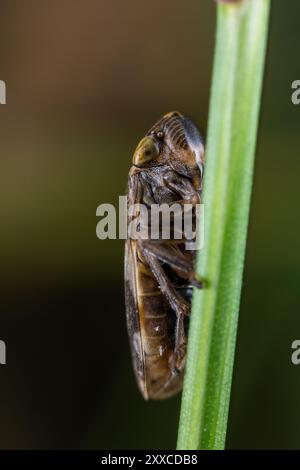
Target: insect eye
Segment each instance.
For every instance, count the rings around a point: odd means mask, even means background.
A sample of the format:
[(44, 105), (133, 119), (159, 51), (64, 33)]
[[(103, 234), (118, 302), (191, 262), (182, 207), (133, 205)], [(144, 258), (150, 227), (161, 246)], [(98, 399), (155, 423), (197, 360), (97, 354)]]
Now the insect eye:
[(133, 164), (140, 167), (141, 166), (157, 157), (159, 153), (159, 150), (157, 145), (152, 136), (147, 136), (141, 140), (136, 149), (133, 156)]

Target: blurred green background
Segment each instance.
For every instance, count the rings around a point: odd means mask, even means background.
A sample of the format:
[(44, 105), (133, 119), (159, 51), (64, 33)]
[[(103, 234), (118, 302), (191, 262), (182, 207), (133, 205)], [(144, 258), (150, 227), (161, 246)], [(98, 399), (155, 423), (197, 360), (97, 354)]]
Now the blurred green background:
[[(101, 241), (96, 238), (96, 207), (103, 202), (117, 203), (119, 195), (124, 194), (131, 155), (138, 141), (161, 114), (176, 109), (191, 117), (205, 136), (215, 29), (215, 4), (211, 1), (188, 0), (140, 1), (62, 0), (11, 0), (0, 5), (0, 78), (7, 83), (7, 105), (0, 108), (1, 164), (0, 168), (1, 260), (0, 283), (1, 299), (0, 338), (7, 343), (7, 365), (0, 368), (0, 448), (166, 449), (175, 447), (180, 402), (178, 397), (162, 402), (145, 403), (139, 395), (132, 372), (126, 328), (123, 294), (123, 241)], [(299, 290), (300, 267), (298, 207), (299, 197), (299, 138), (300, 108), (291, 104), (291, 81), (300, 78), (300, 63), (298, 58), (300, 2), (273, 0), (269, 44), (264, 87), (246, 264), (227, 443), (227, 448), (300, 448), (299, 417), (300, 367), (292, 366), (290, 358), (292, 340), (300, 338)]]

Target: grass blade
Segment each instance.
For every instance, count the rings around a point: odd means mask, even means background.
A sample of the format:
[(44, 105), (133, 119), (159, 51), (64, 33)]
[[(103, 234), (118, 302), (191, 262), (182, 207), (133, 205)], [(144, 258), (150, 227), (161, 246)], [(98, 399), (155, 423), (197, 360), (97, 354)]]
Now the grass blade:
[(264, 64), (270, 0), (241, 0), (237, 2), (219, 2), (217, 8), (217, 32), (208, 131), (203, 201), (205, 205), (205, 232), (204, 247), (198, 254), (197, 271), (208, 283), (204, 290), (195, 292), (192, 309), (186, 369), (178, 438), (178, 449), (223, 449), (225, 444), (240, 297), (253, 173), (253, 167)]

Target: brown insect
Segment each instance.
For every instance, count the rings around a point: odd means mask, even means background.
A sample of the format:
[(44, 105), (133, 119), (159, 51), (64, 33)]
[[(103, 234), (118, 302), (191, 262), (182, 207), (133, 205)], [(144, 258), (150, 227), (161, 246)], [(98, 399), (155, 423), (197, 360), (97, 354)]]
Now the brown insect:
[[(162, 399), (170, 396), (181, 390), (186, 354), (188, 324), (193, 286), (201, 288), (201, 282), (195, 278), (194, 266), (195, 258), (195, 251), (187, 250), (184, 237), (179, 241), (174, 235), (170, 240), (127, 239), (125, 251), (125, 291), (127, 318), (127, 324), (136, 379), (144, 399)], [(128, 205), (143, 204), (150, 212), (152, 204), (191, 204), (194, 220), (196, 204), (200, 204), (204, 161), (204, 150), (202, 138), (192, 121), (177, 112), (170, 112), (161, 118), (149, 131), (138, 145), (133, 156), (133, 165), (130, 169), (128, 183)], [(129, 215), (129, 222), (133, 219)]]

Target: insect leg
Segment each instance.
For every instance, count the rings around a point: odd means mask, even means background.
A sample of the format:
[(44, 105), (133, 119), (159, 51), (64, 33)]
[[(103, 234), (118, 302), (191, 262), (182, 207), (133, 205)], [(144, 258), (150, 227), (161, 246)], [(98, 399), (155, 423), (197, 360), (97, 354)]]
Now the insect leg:
[(161, 265), (159, 260), (157, 256), (149, 253), (145, 248), (143, 243), (139, 243), (139, 248), (143, 257), (147, 263), (155, 278), (160, 287), (162, 294), (164, 295), (170, 306), (175, 312), (177, 316), (189, 315), (190, 310), (190, 306), (176, 290), (172, 285)]
[(176, 317), (175, 335), (174, 342), (175, 340), (174, 351), (174, 355), (172, 367), (172, 372), (177, 373), (181, 371), (183, 367), (185, 362), (186, 350), (186, 336), (184, 328), (184, 317), (181, 315)]
[(198, 191), (194, 187), (191, 181), (187, 178), (182, 177), (175, 172), (171, 171), (164, 175), (164, 181), (168, 188), (169, 188), (180, 196), (184, 204), (195, 204), (200, 203), (200, 197)]
[(192, 261), (186, 257), (174, 245), (165, 243), (145, 242), (144, 240), (144, 250), (151, 255), (155, 256), (161, 261), (166, 263), (180, 275), (181, 274), (183, 278), (188, 278), (193, 286), (200, 288), (202, 288), (203, 284), (197, 277), (195, 272), (192, 267)]
[(163, 386), (163, 389), (167, 388), (173, 380), (177, 380), (177, 376), (181, 373), (183, 369), (185, 364), (186, 352), (186, 348), (187, 344), (185, 331), (184, 328), (184, 319), (183, 315), (178, 315), (176, 319), (175, 333), (174, 342), (174, 351), (170, 360), (170, 368), (167, 380), (166, 381)]

